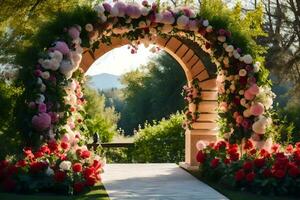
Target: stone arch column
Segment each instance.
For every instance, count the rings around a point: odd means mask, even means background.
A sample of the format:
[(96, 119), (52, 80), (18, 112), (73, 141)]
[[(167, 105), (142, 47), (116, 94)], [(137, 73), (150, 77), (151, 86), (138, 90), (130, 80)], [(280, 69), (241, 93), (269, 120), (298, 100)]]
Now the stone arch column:
[[(197, 78), (200, 82), (200, 86), (202, 89), (202, 101), (199, 106), (200, 117), (196, 123), (192, 124), (193, 130), (186, 130), (185, 137), (185, 162), (181, 165), (186, 168), (198, 166), (196, 159), (197, 150), (196, 148), (196, 144), (198, 140), (216, 141), (217, 137), (218, 129), (216, 121), (218, 116), (216, 110), (218, 105), (217, 100), (218, 94), (217, 94), (215, 74), (208, 70), (206, 66), (203, 64), (202, 60), (196, 50), (190, 47), (192, 45), (173, 37), (167, 38), (157, 37), (154, 42), (168, 53), (180, 64), (184, 71), (189, 85), (191, 85), (192, 80)], [(110, 45), (100, 44), (99, 48), (93, 53), (85, 49), (83, 54), (83, 58), (80, 67), (86, 72), (94, 62), (94, 61), (106, 53), (116, 48), (130, 44), (130, 42), (126, 39), (112, 38), (112, 42)], [(190, 105), (190, 109), (194, 109), (195, 105)]]

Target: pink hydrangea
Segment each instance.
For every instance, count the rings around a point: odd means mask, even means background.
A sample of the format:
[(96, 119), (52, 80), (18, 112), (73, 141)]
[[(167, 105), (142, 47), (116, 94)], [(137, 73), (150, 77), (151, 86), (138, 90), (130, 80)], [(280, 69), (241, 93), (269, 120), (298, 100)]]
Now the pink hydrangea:
[(68, 31), (69, 36), (73, 39), (75, 39), (79, 38), (80, 34), (80, 32), (77, 27), (73, 27), (75, 26), (71, 27)]
[(141, 11), (137, 6), (133, 5), (128, 5), (126, 9), (126, 14), (130, 17), (134, 19), (136, 19), (140, 17), (141, 15)]
[(63, 55), (67, 55), (70, 51), (70, 50), (68, 46), (65, 42), (61, 41), (57, 41), (56, 43), (55, 41), (55, 46), (49, 49), (52, 51), (56, 51), (54, 50), (60, 51)]
[(32, 120), (32, 124), (35, 130), (39, 131), (43, 131), (49, 128), (51, 124), (51, 118), (49, 114), (45, 113), (40, 113), (40, 114), (33, 116)]
[(264, 112), (264, 108), (263, 104), (258, 102), (258, 103), (253, 104), (250, 109), (251, 113), (255, 116), (259, 116), (263, 114)]
[(175, 19), (172, 13), (168, 11), (165, 11), (162, 15), (162, 19), (163, 17), (162, 22), (165, 24), (170, 24), (170, 25), (174, 23), (175, 21)]

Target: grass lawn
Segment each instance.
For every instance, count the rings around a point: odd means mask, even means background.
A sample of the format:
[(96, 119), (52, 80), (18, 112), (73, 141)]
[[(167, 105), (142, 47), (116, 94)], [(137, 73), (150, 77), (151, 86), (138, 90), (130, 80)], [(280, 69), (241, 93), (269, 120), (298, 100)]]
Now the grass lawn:
[(52, 194), (44, 194), (28, 195), (24, 195), (5, 193), (0, 193), (0, 199), (3, 200), (19, 200), (17, 199), (24, 200), (109, 200), (108, 194), (107, 194), (105, 189), (103, 185), (97, 185), (99, 186), (94, 186), (90, 192), (77, 196), (63, 196)]
[(268, 196), (264, 196), (251, 193), (247, 192), (242, 192), (237, 190), (233, 190), (222, 187), (221, 185), (214, 182), (208, 180), (202, 177), (198, 171), (188, 171), (188, 172), (201, 181), (205, 183), (224, 195), (225, 196), (231, 200), (299, 200), (299, 196), (298, 198), (294, 197), (282, 197)]

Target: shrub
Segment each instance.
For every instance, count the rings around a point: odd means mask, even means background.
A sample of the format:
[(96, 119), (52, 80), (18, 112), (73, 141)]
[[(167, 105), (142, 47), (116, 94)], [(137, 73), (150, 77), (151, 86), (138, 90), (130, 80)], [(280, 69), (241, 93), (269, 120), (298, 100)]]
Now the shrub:
[(180, 114), (170, 115), (170, 118), (169, 120), (164, 119), (159, 122), (154, 122), (153, 126), (146, 122), (144, 129), (140, 129), (137, 134), (137, 138), (135, 140), (135, 148), (133, 153), (133, 157), (134, 161), (139, 162), (150, 162), (154, 163), (171, 162), (178, 162), (184, 160), (184, 130), (182, 127), (184, 117)]
[(299, 195), (300, 185), (300, 143), (298, 142), (295, 146), (289, 145), (285, 147), (275, 144), (272, 146), (271, 151), (261, 150), (255, 149), (251, 141), (247, 141), (242, 149), (243, 153), (241, 157), (241, 150), (237, 144), (230, 144), (224, 141), (220, 141), (216, 143), (208, 145), (207, 147), (199, 151), (197, 155), (197, 160), (201, 163), (200, 168), (203, 175), (208, 178), (212, 178), (216, 181), (220, 181), (223, 186), (229, 186), (262, 194), (275, 195)]

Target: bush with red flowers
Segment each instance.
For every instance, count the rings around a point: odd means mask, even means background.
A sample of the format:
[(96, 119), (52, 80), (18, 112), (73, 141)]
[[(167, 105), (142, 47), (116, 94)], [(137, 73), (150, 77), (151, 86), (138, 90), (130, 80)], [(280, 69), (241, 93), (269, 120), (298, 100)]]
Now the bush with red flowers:
[(101, 163), (100, 158), (96, 156), (91, 152), (87, 150), (85, 146), (69, 148), (70, 144), (63, 141), (59, 144), (55, 141), (52, 141), (44, 145), (34, 152), (29, 148), (23, 149), (24, 157), (16, 162), (4, 160), (0, 162), (0, 190), (8, 192), (16, 192), (29, 193), (47, 191), (52, 191), (57, 193), (72, 194), (80, 193), (87, 190), (101, 180), (100, 174), (102, 173), (103, 162)]
[(286, 195), (284, 194), (295, 195), (300, 195), (300, 141), (295, 146), (289, 145), (285, 148), (277, 144), (273, 145), (272, 150), (269, 152), (264, 149), (253, 149), (255, 148), (251, 141), (246, 141), (241, 155), (241, 149), (239, 145), (226, 143), (228, 142), (221, 141), (214, 143), (212, 143), (198, 152), (197, 159), (200, 164), (200, 172), (206, 177), (218, 181), (224, 185), (261, 194)]

